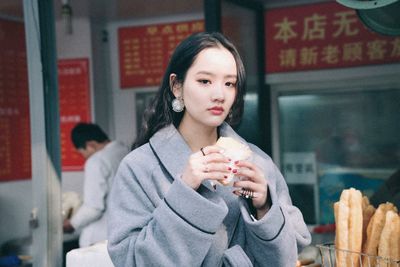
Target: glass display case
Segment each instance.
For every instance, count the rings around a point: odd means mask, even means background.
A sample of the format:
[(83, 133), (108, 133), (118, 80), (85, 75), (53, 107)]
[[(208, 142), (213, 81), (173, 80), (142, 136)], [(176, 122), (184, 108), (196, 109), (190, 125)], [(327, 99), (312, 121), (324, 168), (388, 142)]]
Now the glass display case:
[(343, 189), (351, 187), (361, 190), (363, 194), (370, 197), (377, 189), (400, 165), (400, 139), (398, 138), (400, 129), (400, 87), (395, 86), (388, 88), (380, 88), (329, 90), (282, 91), (278, 93), (276, 99), (277, 125), (280, 167), (287, 181), (293, 202), (303, 213), (305, 220), (308, 224), (327, 224), (334, 223), (333, 203), (338, 200)]

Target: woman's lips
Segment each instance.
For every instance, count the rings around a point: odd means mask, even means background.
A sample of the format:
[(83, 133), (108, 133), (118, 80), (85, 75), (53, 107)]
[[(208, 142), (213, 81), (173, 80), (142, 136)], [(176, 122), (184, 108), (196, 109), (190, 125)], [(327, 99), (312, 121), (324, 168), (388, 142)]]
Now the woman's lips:
[(213, 107), (208, 110), (214, 115), (219, 115), (223, 114), (224, 110), (222, 107)]

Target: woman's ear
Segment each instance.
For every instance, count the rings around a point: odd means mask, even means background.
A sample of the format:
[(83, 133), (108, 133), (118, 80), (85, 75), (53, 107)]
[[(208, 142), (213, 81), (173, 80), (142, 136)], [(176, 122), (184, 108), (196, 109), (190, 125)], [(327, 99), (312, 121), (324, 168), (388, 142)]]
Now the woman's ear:
[(178, 98), (182, 96), (182, 87), (180, 83), (177, 79), (177, 78), (176, 74), (172, 73), (171, 72), (169, 79), (170, 84), (170, 88), (175, 97)]

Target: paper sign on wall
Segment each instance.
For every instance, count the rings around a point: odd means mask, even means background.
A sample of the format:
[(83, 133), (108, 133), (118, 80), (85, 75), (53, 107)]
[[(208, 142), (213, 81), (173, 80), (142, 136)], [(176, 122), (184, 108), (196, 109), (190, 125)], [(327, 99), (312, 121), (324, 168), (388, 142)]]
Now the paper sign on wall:
[(316, 156), (314, 152), (289, 152), (285, 153), (284, 152), (283, 169), (284, 175), (286, 180), (288, 184), (315, 184), (317, 181), (316, 160)]

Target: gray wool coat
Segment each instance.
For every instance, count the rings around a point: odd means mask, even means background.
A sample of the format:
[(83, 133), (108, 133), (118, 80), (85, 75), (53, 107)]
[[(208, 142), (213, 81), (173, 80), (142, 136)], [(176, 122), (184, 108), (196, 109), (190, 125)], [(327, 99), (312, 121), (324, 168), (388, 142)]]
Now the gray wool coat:
[[(215, 191), (207, 180), (195, 191), (181, 181), (180, 176), (192, 152), (173, 124), (160, 130), (144, 145), (134, 150), (123, 159), (116, 175), (109, 199), (108, 238), (108, 250), (115, 267), (150, 266), (251, 266), (294, 267), (299, 251), (311, 242), (311, 237), (300, 211), (292, 205), (287, 186), (283, 177), (269, 156), (253, 145), (249, 144), (253, 154), (252, 161), (264, 171), (268, 184), (272, 205), (267, 214), (258, 221), (252, 221), (246, 201), (233, 194), (230, 187), (218, 186)], [(220, 136), (229, 136), (245, 142), (230, 126), (225, 123), (219, 129)]]

